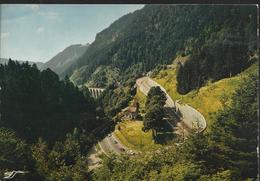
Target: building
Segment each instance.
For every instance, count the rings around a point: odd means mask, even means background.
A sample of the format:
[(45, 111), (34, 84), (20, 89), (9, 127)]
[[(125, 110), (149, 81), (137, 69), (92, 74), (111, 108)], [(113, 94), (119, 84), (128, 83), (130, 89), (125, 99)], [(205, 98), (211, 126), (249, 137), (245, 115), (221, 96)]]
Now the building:
[(137, 112), (137, 108), (133, 106), (129, 106), (129, 108), (128, 106), (124, 113), (124, 117), (130, 119), (135, 119), (137, 117), (138, 113)]
[(138, 102), (134, 99), (130, 106), (129, 106), (126, 108), (122, 110), (123, 114), (123, 117), (127, 119), (136, 119), (136, 118), (138, 115), (138, 111), (139, 107)]

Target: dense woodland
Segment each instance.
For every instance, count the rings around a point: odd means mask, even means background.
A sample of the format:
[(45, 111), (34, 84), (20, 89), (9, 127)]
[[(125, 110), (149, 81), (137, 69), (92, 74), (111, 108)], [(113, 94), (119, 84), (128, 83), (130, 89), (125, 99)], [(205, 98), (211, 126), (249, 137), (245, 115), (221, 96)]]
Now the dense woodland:
[[(113, 23), (106, 29), (97, 34), (95, 41), (90, 45), (88, 49), (66, 72), (71, 78), (75, 84), (82, 84), (86, 82), (91, 82), (90, 86), (109, 87), (113, 93), (111, 102), (118, 102), (116, 97), (120, 96), (127, 100), (126, 91), (120, 90), (121, 94), (118, 94), (121, 85), (125, 85), (130, 79), (133, 81), (137, 78), (152, 70), (157, 66), (174, 63), (173, 62), (177, 56), (189, 57), (188, 61), (179, 63), (177, 77), (178, 93), (185, 94), (192, 90), (197, 89), (209, 82), (215, 81), (225, 78), (233, 76), (249, 67), (255, 60), (254, 56), (256, 52), (256, 27), (257, 11), (255, 6), (215, 6), (159, 5), (147, 5), (142, 9), (124, 16)], [(111, 109), (118, 110), (118, 106), (113, 105), (106, 101), (102, 102)]]
[(217, 181), (246, 180), (255, 180), (257, 176), (257, 153), (256, 149), (257, 141), (257, 128), (258, 121), (257, 112), (258, 108), (257, 91), (258, 77), (256, 74), (252, 74), (241, 84), (241, 88), (236, 91), (232, 98), (232, 104), (219, 112), (214, 114), (214, 122), (209, 132), (203, 133), (196, 133), (189, 137), (184, 143), (179, 146), (167, 146), (161, 149), (144, 153), (133, 158), (125, 155), (120, 157), (116, 156), (104, 159), (103, 166), (95, 171), (94, 176), (94, 180), (173, 180), (183, 181), (198, 180), (206, 181), (210, 180)]
[[(101, 109), (98, 109), (93, 99), (87, 90), (83, 90), (79, 91), (66, 77), (62, 82), (57, 75), (49, 69), (41, 71), (37, 69), (36, 65), (30, 65), (27, 63), (20, 63), (9, 60), (8, 65), (0, 65), (0, 82), (1, 92), (0, 107), (1, 121), (0, 119), (1, 134), (0, 143), (1, 147), (0, 162), (1, 168), (10, 169), (27, 169), (31, 171), (36, 168), (38, 169), (36, 165), (42, 162), (45, 156), (50, 157), (46, 161), (52, 165), (48, 169), (55, 171), (62, 166), (74, 165), (80, 155), (84, 156), (92, 145), (95, 143), (105, 130), (110, 129), (110, 122)], [(47, 151), (43, 153), (43, 149), (50, 150), (49, 156)], [(57, 155), (62, 154), (57, 159)], [(40, 170), (42, 172), (47, 170)]]
[[(212, 115), (215, 120), (208, 133), (196, 133), (188, 138), (181, 146), (170, 145), (162, 148), (158, 151), (150, 151), (131, 158), (125, 155), (121, 156), (104, 157), (103, 166), (92, 173), (87, 170), (86, 154), (95, 140), (103, 135), (93, 133), (90, 128), (101, 127), (106, 124), (107, 120), (102, 111), (95, 111), (95, 105), (87, 92), (81, 93), (67, 81), (59, 81), (54, 73), (49, 70), (41, 72), (35, 66), (31, 66), (26, 63), (20, 64), (9, 60), (9, 64), (1, 67), (1, 100), (0, 161), (1, 175), (5, 169), (22, 169), (30, 171), (29, 180), (103, 180), (167, 180), (171, 179), (178, 180), (213, 180), (220, 181), (252, 179), (256, 178), (257, 170), (257, 155), (256, 151), (257, 139), (257, 113), (258, 107), (257, 92), (258, 78), (256, 72), (245, 77), (239, 89), (234, 93), (231, 104), (220, 111)], [(148, 93), (151, 98), (147, 106), (159, 98), (161, 104), (157, 104), (146, 113), (156, 112), (166, 99), (158, 87)], [(69, 110), (72, 115), (68, 115), (63, 112), (63, 120), (68, 116), (73, 119), (73, 112), (83, 116), (67, 121), (71, 129), (61, 122), (61, 111)], [(42, 116), (40, 106), (56, 106), (56, 111), (50, 111), (48, 115)], [(41, 98), (35, 97), (31, 90), (40, 90), (44, 88), (45, 92), (40, 92), (47, 95)], [(83, 107), (75, 108), (73, 103), (69, 104), (62, 95), (65, 94), (67, 99), (71, 98)], [(147, 129), (156, 128), (159, 124), (149, 125), (144, 122)], [(41, 80), (47, 77), (45, 73), (50, 76), (48, 83)], [(41, 104), (33, 104), (36, 98), (41, 100)], [(36, 114), (28, 110), (30, 106), (34, 106), (29, 109), (40, 112)], [(57, 86), (63, 90), (59, 95)], [(12, 91), (11, 88), (18, 90), (18, 86), (21, 91)], [(16, 120), (18, 124), (13, 124), (12, 119)], [(14, 101), (11, 107), (8, 101)], [(57, 129), (59, 123), (64, 125)], [(100, 116), (99, 119), (92, 116)], [(56, 96), (60, 98), (58, 102)], [(81, 99), (76, 99), (77, 95)], [(34, 115), (33, 119), (29, 115)], [(27, 98), (26, 102), (23, 98)]]
[[(244, 69), (248, 66), (247, 58), (249, 53), (253, 53), (256, 49), (256, 25), (257, 12), (255, 6), (189, 6), (181, 5), (177, 6), (171, 5), (147, 5), (142, 9), (124, 16), (109, 26), (108, 28), (97, 34), (96, 38), (84, 55), (76, 61), (74, 66), (71, 67), (71, 70), (86, 66), (79, 76), (84, 79), (77, 83), (83, 83), (89, 79), (91, 74), (101, 65), (110, 65), (112, 70), (118, 68), (120, 71), (121, 79), (127, 74), (132, 74), (135, 70), (142, 73), (153, 69), (157, 64), (170, 64), (178, 54), (184, 56), (191, 55), (195, 61), (191, 61), (194, 68), (190, 68), (188, 72), (193, 75), (197, 74), (195, 84), (201, 86), (203, 82), (209, 79), (217, 80), (237, 73)], [(194, 88), (193, 81), (190, 79), (191, 87), (184, 91), (184, 93)], [(181, 75), (185, 81), (187, 75)], [(72, 74), (69, 70), (67, 73)]]
[[(195, 133), (177, 147), (175, 144), (130, 157), (126, 155), (106, 157), (104, 156), (101, 167), (93, 172), (88, 171), (86, 155), (93, 144), (109, 132), (114, 126), (110, 119), (127, 106), (136, 93), (135, 80), (153, 70), (158, 71), (164, 68), (166, 64), (172, 64), (177, 56), (188, 57), (187, 61), (177, 63), (177, 89), (179, 93), (185, 94), (192, 90), (200, 88), (207, 83), (236, 75), (244, 70), (256, 61), (256, 28), (257, 10), (255, 6), (201, 6), (147, 5), (142, 9), (124, 16), (113, 23), (108, 28), (97, 34), (95, 41), (89, 46), (86, 52), (62, 73), (63, 81), (50, 69), (39, 71), (36, 65), (15, 62), (11, 60), (5, 65), (0, 66), (0, 178), (7, 169), (27, 170), (31, 172), (28, 180), (179, 180), (209, 180), (218, 181), (241, 180), (255, 180), (257, 173), (257, 113), (258, 107), (257, 92), (258, 78), (256, 72), (245, 78), (238, 90), (234, 93), (231, 104), (226, 106), (220, 111), (212, 114), (213, 123), (204, 133)], [(156, 88), (149, 93), (144, 120), (144, 130), (158, 130), (163, 116), (163, 106), (165, 102), (165, 95)], [(75, 85), (86, 84), (94, 86), (107, 88), (98, 99), (94, 100), (86, 89), (79, 90)]]

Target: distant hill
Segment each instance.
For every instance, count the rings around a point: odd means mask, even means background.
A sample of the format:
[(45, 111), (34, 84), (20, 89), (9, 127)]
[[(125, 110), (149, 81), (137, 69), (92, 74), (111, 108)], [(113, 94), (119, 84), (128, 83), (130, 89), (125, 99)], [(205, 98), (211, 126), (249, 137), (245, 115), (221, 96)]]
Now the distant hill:
[[(67, 69), (78, 59), (85, 53), (89, 46), (89, 44), (84, 45), (78, 44), (74, 44), (76, 45), (72, 45), (66, 48), (61, 52), (56, 55), (46, 63), (38, 62), (34, 62), (28, 61), (30, 65), (31, 64), (36, 63), (37, 67), (41, 70), (43, 70), (49, 68), (56, 73), (62, 78), (66, 76)], [(9, 59), (4, 58), (0, 58), (0, 64), (7, 64)], [(15, 61), (21, 62), (25, 62), (27, 61), (20, 60), (16, 60)]]
[[(12, 60), (17, 61), (22, 63), (27, 62), (31, 65), (34, 64), (36, 64), (39, 69), (41, 69), (44, 64), (45, 63), (39, 62), (33, 62), (29, 61), (17, 60), (12, 59)], [(0, 64), (7, 64), (8, 63), (9, 59), (5, 58), (0, 58)]]
[(66, 72), (67, 70), (72, 64), (74, 62), (85, 53), (89, 46), (89, 44), (84, 45), (78, 44), (74, 45), (72, 45), (66, 48), (61, 52), (59, 53), (50, 60), (44, 64), (41, 68), (42, 69), (50, 68), (52, 70), (57, 73), (60, 77), (64, 77), (66, 76)]

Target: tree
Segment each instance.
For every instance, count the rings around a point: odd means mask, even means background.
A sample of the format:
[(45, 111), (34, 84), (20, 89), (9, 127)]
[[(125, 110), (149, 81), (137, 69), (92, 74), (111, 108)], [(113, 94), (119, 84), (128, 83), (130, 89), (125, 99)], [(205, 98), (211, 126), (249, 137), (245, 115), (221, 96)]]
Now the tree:
[[(223, 111), (216, 115), (216, 120), (219, 121), (214, 122), (210, 136), (211, 141), (212, 141), (216, 144), (221, 145), (222, 151), (220, 150), (214, 154), (218, 155), (221, 154), (227, 158), (226, 160), (220, 159), (218, 163), (222, 162), (226, 163), (224, 167), (228, 169), (235, 170), (237, 175), (243, 178), (256, 178), (257, 168), (257, 155), (256, 151), (257, 143), (257, 114), (258, 106), (257, 93), (258, 77), (254, 74), (250, 74), (243, 82), (240, 87), (235, 93), (232, 99), (231, 106), (223, 110)], [(223, 128), (226, 128), (224, 133)]]
[(217, 174), (209, 175), (204, 175), (199, 178), (199, 180), (204, 181), (209, 181), (207, 180), (216, 181), (228, 181), (232, 180), (232, 171), (228, 170), (224, 170), (226, 171), (222, 171), (215, 173)]
[[(81, 139), (86, 136), (78, 130), (74, 129), (73, 133), (68, 133), (65, 140), (63, 142), (57, 141), (51, 149), (49, 149), (47, 143), (39, 139), (38, 141), (33, 147), (33, 156), (36, 162), (36, 169), (41, 179), (46, 180), (87, 180), (89, 176), (88, 169), (86, 154), (83, 145), (88, 146), (88, 141)], [(81, 146), (82, 143), (82, 148)]]
[(152, 87), (149, 91), (147, 96), (146, 107), (146, 108), (150, 107), (148, 106), (153, 104), (150, 102), (155, 101), (152, 103), (156, 103), (157, 100), (157, 104), (161, 105), (159, 106), (164, 106), (165, 104), (165, 102), (167, 99), (165, 92), (163, 92), (159, 86), (154, 86), (156, 87)]
[(257, 153), (256, 149), (257, 145), (257, 124), (258, 120), (257, 115), (258, 107), (257, 92), (258, 78), (256, 74), (251, 74), (241, 82), (241, 86), (239, 88), (234, 94), (230, 106), (225, 105), (224, 109), (215, 114), (213, 122), (209, 132), (204, 135), (202, 133), (193, 136), (186, 141), (182, 147), (182, 153), (184, 154), (184, 158), (188, 159), (189, 158), (195, 162), (200, 162), (208, 169), (208, 173), (212, 174), (224, 170), (230, 170), (232, 173), (232, 178), (236, 180), (240, 178), (244, 179), (251, 178), (255, 179), (257, 176)]
[(13, 170), (17, 170), (32, 171), (34, 166), (34, 162), (32, 157), (31, 154), (31, 150), (29, 145), (25, 143), (26, 142), (22, 140), (16, 136), (14, 132), (5, 128), (1, 127), (0, 128), (0, 172)]
[(158, 104), (150, 107), (147, 111), (144, 118), (144, 126), (143, 130), (146, 131), (152, 129), (153, 135), (154, 138), (157, 134), (157, 132), (161, 127), (163, 123), (162, 122), (162, 121), (164, 114), (163, 108), (159, 105)]
[(157, 132), (161, 127), (163, 125), (164, 109), (165, 102), (167, 98), (166, 99), (166, 94), (157, 86), (158, 87), (153, 87), (149, 90), (145, 107), (146, 107), (146, 113), (144, 119), (144, 126), (143, 130), (146, 131), (150, 130), (151, 129), (153, 133), (153, 137), (157, 136)]
[(20, 63), (9, 60), (8, 65), (1, 65), (0, 70), (1, 101), (0, 108), (1, 120), (0, 125), (14, 130), (20, 137), (31, 143), (35, 142), (40, 137), (48, 143), (53, 144), (57, 139), (62, 140), (66, 134), (76, 127), (84, 129), (88, 135), (94, 129), (102, 126), (108, 119), (101, 113), (96, 111), (96, 106), (94, 101), (87, 92), (80, 92), (67, 77), (63, 80), (59, 80), (59, 76), (49, 69), (39, 71), (36, 66), (32, 66), (27, 63)]

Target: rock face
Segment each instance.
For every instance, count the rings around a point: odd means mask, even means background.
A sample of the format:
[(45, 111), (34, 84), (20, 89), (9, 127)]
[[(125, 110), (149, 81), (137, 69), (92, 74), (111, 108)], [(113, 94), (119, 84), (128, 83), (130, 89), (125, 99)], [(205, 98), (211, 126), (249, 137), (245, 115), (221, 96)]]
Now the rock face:
[(84, 45), (76, 44), (77, 45), (72, 45), (68, 47), (61, 52), (59, 53), (50, 60), (43, 65), (41, 69), (45, 69), (49, 68), (59, 75), (61, 78), (66, 76), (66, 72), (76, 60), (82, 56), (86, 51), (89, 46), (89, 44)]

